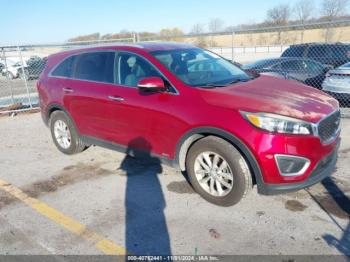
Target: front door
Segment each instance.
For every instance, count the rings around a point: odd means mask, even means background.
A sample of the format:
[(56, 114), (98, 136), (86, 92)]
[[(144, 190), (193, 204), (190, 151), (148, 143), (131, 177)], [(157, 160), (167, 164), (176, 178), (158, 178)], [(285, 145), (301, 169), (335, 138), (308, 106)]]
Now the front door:
[[(114, 140), (123, 145), (146, 151), (150, 151), (159, 155), (168, 156), (173, 149), (174, 139), (178, 134), (176, 132), (185, 126), (181, 119), (176, 117), (176, 106), (179, 102), (180, 97), (161, 73), (147, 60), (141, 56), (131, 52), (118, 52), (115, 65), (116, 82), (117, 86), (109, 95), (116, 98), (115, 107), (111, 107), (111, 112), (114, 130)], [(147, 93), (137, 88), (137, 83), (141, 78), (155, 76), (163, 78), (169, 90), (168, 92), (160, 93)]]

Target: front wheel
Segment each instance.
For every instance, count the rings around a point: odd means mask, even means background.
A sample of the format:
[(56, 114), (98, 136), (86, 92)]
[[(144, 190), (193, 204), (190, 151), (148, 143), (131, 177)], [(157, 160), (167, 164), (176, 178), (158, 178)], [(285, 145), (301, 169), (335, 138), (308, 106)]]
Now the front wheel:
[(20, 79), (25, 80), (23, 79), (29, 80), (29, 74), (27, 70), (25, 70), (24, 73), (21, 71), (20, 70), (19, 75)]
[(220, 206), (231, 206), (239, 202), (248, 192), (252, 187), (252, 177), (248, 166), (244, 158), (238, 150), (231, 144), (220, 138), (212, 136), (208, 136), (195, 143), (189, 150), (186, 161), (186, 169), (189, 176), (189, 179), (194, 189), (205, 199), (210, 202)]
[(13, 74), (14, 73), (12, 73), (8, 71), (6, 74), (8, 79), (11, 80), (13, 80), (15, 78)]

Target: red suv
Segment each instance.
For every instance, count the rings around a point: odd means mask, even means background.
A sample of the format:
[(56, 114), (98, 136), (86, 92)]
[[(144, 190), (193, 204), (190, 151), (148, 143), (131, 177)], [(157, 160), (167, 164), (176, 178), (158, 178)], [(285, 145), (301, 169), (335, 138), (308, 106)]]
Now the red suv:
[(74, 154), (82, 151), (90, 145), (97, 145), (126, 152), (144, 152), (186, 172), (194, 189), (207, 200), (218, 205), (227, 206), (237, 203), (256, 183), (259, 193), (272, 194), (296, 190), (313, 185), (331, 174), (335, 167), (340, 130), (340, 115), (338, 102), (324, 93), (296, 82), (265, 76), (251, 76), (223, 58), (215, 54), (188, 44), (162, 43), (144, 43), (132, 45), (127, 44), (89, 47), (66, 51), (49, 56), (45, 69), (37, 85), (39, 93), (42, 117), (50, 128), (54, 143), (64, 154)]

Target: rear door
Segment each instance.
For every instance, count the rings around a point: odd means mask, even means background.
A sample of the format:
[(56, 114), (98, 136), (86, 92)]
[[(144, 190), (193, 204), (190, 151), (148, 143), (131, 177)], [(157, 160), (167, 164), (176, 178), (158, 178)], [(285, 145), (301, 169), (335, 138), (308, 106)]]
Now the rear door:
[(62, 88), (64, 106), (69, 112), (81, 134), (86, 136), (99, 138), (105, 140), (110, 140), (114, 138), (114, 133), (113, 126), (111, 122), (111, 112), (115, 106), (115, 102), (110, 100), (109, 96), (115, 90), (114, 79), (114, 67), (115, 51), (95, 51), (80, 54), (73, 57), (72, 73), (71, 77), (65, 80), (65, 84)]

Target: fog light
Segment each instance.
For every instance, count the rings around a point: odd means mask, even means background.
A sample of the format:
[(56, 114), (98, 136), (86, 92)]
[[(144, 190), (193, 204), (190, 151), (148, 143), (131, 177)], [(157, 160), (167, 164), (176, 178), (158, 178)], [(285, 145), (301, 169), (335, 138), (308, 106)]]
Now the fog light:
[(310, 160), (306, 158), (302, 157), (287, 155), (275, 155), (276, 164), (277, 164), (279, 171), (282, 176), (295, 176), (302, 175), (310, 165)]

